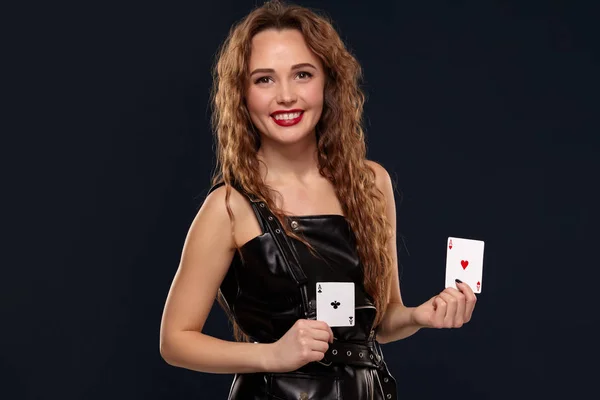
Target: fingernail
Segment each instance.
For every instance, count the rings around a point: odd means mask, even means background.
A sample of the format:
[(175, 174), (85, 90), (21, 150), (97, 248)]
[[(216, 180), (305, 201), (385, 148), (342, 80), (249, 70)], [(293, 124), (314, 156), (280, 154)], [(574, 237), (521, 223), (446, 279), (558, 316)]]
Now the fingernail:
[(462, 281), (458, 279), (455, 279), (455, 282), (458, 283), (462, 283)]

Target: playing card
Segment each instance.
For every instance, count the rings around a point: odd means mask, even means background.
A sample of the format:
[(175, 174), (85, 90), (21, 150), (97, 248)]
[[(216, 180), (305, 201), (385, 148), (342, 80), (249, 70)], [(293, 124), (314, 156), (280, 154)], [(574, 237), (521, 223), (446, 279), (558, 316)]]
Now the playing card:
[(327, 322), (330, 327), (354, 326), (355, 296), (355, 288), (353, 282), (317, 282), (316, 287), (316, 319)]
[(456, 288), (455, 279), (458, 279), (470, 286), (474, 293), (481, 293), (482, 289), (482, 276), (484, 248), (484, 242), (479, 240), (474, 240), (461, 238), (449, 237), (447, 244), (445, 287), (452, 287)]

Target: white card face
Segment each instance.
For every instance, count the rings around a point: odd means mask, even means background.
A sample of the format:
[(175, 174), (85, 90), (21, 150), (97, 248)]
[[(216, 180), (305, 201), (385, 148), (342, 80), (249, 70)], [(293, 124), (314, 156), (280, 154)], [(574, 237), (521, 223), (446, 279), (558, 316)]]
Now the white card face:
[(447, 244), (446, 273), (445, 282), (445, 287), (452, 287), (456, 288), (455, 279), (458, 279), (470, 286), (474, 293), (481, 293), (482, 289), (482, 275), (483, 265), (484, 245), (483, 241), (460, 238), (449, 237)]
[(317, 282), (316, 287), (316, 319), (327, 323), (331, 327), (354, 326), (355, 319), (355, 288), (353, 282)]

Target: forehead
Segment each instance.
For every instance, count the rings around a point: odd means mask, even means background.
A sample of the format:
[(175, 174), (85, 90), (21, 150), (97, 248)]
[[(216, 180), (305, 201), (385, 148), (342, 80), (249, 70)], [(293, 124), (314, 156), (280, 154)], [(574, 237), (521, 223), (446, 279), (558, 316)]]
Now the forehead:
[(267, 68), (288, 67), (295, 64), (309, 62), (316, 66), (320, 66), (320, 60), (308, 47), (301, 32), (294, 29), (286, 29), (282, 30), (268, 29), (257, 34), (252, 38), (251, 47), (251, 52), (249, 62), (249, 69), (260, 68)]

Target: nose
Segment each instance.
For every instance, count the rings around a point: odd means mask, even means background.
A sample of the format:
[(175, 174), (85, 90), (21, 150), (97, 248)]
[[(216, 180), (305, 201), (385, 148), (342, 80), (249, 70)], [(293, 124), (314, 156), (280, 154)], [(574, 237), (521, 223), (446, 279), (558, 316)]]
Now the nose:
[(287, 104), (294, 103), (297, 99), (297, 97), (292, 84), (285, 82), (281, 82), (278, 86), (276, 97), (277, 103), (282, 104)]

